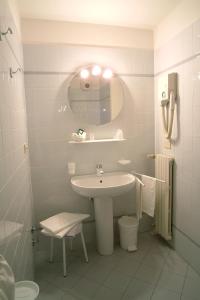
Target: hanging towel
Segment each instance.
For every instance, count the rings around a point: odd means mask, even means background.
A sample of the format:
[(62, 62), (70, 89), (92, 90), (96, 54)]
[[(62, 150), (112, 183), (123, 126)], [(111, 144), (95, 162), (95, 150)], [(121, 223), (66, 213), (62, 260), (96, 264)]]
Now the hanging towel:
[(141, 194), (142, 198), (142, 211), (152, 217), (154, 216), (155, 207), (156, 193), (156, 178), (151, 177), (144, 175), (142, 175), (141, 178), (144, 185), (142, 188)]
[(10, 267), (4, 258), (4, 257), (0, 255), (0, 299), (3, 300), (14, 300), (15, 286), (15, 281), (13, 273)]
[(136, 213), (138, 221), (142, 218), (142, 189), (141, 182), (136, 176)]
[(63, 212), (53, 216), (45, 220), (40, 222), (41, 227), (45, 229), (53, 234), (58, 234), (56, 233), (60, 232), (68, 227), (79, 223), (90, 216), (89, 214), (79, 214)]

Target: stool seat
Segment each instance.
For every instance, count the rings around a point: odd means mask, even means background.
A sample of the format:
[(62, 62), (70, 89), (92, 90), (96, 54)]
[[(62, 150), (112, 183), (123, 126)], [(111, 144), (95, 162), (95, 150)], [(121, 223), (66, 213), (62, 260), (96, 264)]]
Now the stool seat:
[[(88, 262), (88, 258), (86, 246), (84, 237), (83, 232), (82, 220), (89, 217), (90, 216), (85, 214), (78, 215), (82, 217), (78, 221), (77, 216), (78, 214), (74, 215), (76, 214), (65, 213), (65, 219), (61, 221), (68, 225), (65, 228), (61, 227), (62, 229), (58, 232), (57, 230), (53, 232), (47, 229), (46, 226), (41, 231), (42, 234), (48, 237), (50, 237), (50, 262), (53, 262), (54, 239), (55, 238), (62, 239), (63, 253), (63, 273), (65, 278), (67, 274), (66, 265), (66, 248), (65, 239), (69, 237), (70, 238), (71, 246), (71, 251), (72, 249), (72, 238), (76, 237), (79, 233), (80, 234), (84, 253), (84, 254), (86, 262)], [(58, 216), (54, 216), (46, 220), (52, 219), (56, 220), (61, 214), (56, 215)], [(67, 216), (70, 216), (70, 223), (67, 217)], [(39, 223), (41, 224), (41, 225), (45, 223), (45, 221)], [(73, 216), (75, 216), (75, 220), (73, 220)], [(63, 213), (62, 216), (63, 218)]]

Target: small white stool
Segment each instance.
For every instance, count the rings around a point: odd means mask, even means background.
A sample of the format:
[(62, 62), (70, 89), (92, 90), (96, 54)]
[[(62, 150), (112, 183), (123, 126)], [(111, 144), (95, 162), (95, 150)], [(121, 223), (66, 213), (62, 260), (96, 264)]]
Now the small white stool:
[(40, 230), (42, 231), (40, 232), (46, 236), (50, 237), (50, 262), (53, 262), (53, 258), (54, 242), (54, 238), (62, 239), (63, 255), (63, 272), (65, 278), (67, 274), (66, 263), (66, 247), (65, 240), (67, 237), (71, 238), (70, 241), (70, 247), (72, 251), (72, 238), (73, 238), (79, 234), (81, 235), (81, 238), (83, 249), (86, 262), (88, 262), (88, 258), (86, 246), (82, 228), (82, 223), (78, 223), (78, 224), (73, 225), (64, 230), (63, 230), (57, 234), (53, 234), (50, 232), (44, 229)]

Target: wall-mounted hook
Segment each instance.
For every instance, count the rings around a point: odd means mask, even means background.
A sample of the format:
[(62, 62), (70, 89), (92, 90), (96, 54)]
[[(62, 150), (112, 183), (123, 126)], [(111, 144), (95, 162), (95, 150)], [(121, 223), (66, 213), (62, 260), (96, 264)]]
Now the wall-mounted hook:
[(21, 68), (17, 68), (14, 72), (11, 67), (10, 70), (10, 77), (13, 78), (13, 75), (17, 73), (18, 72), (22, 72), (22, 69)]
[(13, 32), (11, 28), (9, 26), (7, 30), (8, 31), (2, 32), (0, 32), (0, 42), (2, 39), (1, 37), (4, 36), (6, 36), (9, 32), (9, 34), (13, 34)]

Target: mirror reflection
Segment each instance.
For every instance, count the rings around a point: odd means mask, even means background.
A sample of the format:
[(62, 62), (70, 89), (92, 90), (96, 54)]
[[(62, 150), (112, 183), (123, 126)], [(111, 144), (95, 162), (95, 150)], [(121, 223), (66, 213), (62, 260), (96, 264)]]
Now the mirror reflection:
[(69, 102), (72, 112), (77, 116), (79, 120), (84, 121), (89, 124), (100, 125), (108, 123), (115, 119), (119, 114), (122, 108), (123, 104), (123, 87), (120, 78), (114, 74), (110, 68), (104, 68), (98, 65), (92, 65), (81, 69), (72, 79), (69, 85), (68, 90), (68, 94)]

